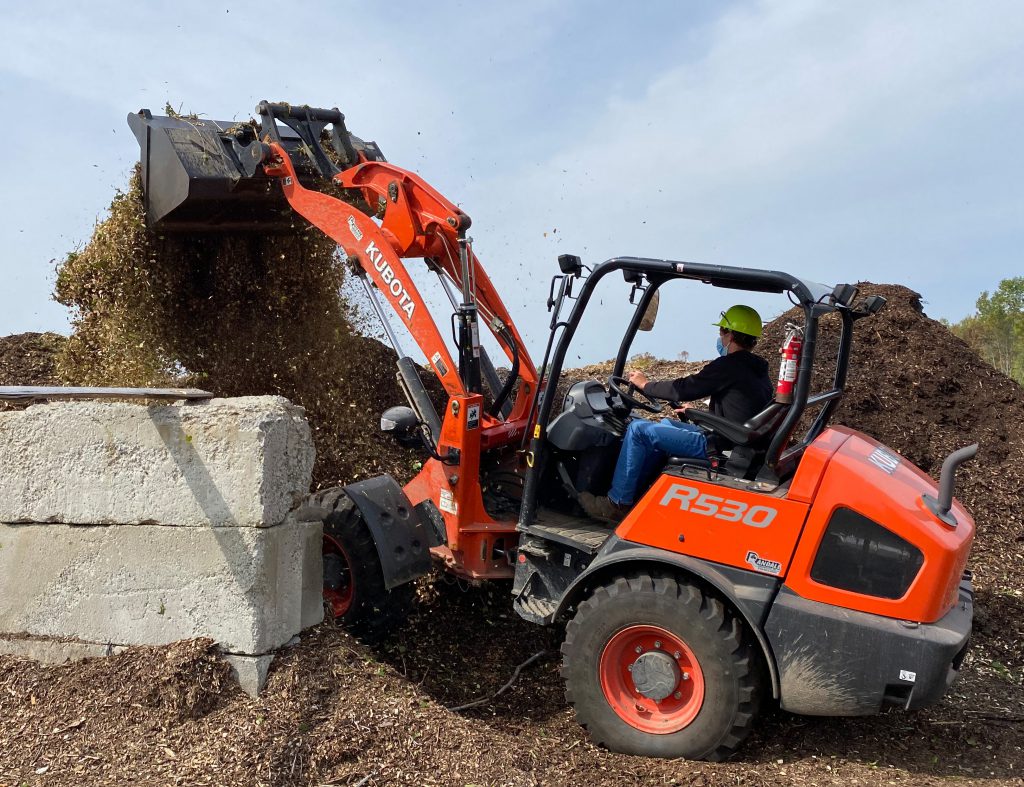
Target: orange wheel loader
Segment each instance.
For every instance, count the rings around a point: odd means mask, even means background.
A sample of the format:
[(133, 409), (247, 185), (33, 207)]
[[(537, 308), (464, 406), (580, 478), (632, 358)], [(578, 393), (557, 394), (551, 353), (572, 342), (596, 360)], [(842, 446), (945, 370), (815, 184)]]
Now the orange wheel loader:
[[(562, 255), (548, 294), (550, 322), (541, 373), (471, 246), (468, 215), (415, 174), (387, 162), (376, 144), (351, 136), (340, 111), (261, 102), (253, 122), (242, 124), (135, 114), (127, 118), (139, 141), (148, 223), (162, 232), (294, 231), (302, 218), (330, 237), (353, 265), (398, 356), (396, 375), (409, 401), (381, 414), (381, 428), (425, 453), (422, 471), (403, 487), (387, 475), (316, 493), (313, 500), (323, 520), (324, 599), (333, 615), (349, 625), (371, 629), (392, 624), (412, 581), (438, 565), (467, 581), (512, 580), (513, 607), (523, 618), (541, 625), (564, 626), (562, 666), (567, 698), (595, 741), (617, 751), (651, 756), (722, 759), (736, 750), (768, 700), (795, 714), (870, 715), (890, 706), (915, 709), (939, 700), (958, 673), (972, 628), (972, 589), (966, 563), (975, 530), (971, 515), (952, 497), (956, 469), (978, 446), (961, 449), (946, 459), (938, 482), (871, 437), (829, 422), (843, 394), (855, 322), (879, 311), (883, 298), (859, 299), (853, 285), (823, 286), (784, 272), (622, 256), (586, 269), (579, 257)], [(578, 501), (582, 493), (606, 494), (626, 425), (637, 410), (660, 410), (622, 377), (635, 335), (654, 318), (662, 289), (692, 284), (785, 295), (803, 311), (799, 360), (785, 347), (786, 393), (744, 424), (689, 409), (689, 420), (735, 447), (705, 460), (670, 456), (621, 523), (588, 519)], [(577, 382), (558, 396), (563, 364), (597, 288), (624, 285), (636, 308), (620, 342), (610, 379)], [(453, 336), (434, 320), (405, 265), (413, 259), (436, 275), (452, 310)], [(412, 339), (448, 398), (438, 413), (403, 343)], [(821, 320), (839, 325), (838, 353), (817, 359)], [(510, 370), (503, 378), (480, 341), (481, 327), (492, 334)]]

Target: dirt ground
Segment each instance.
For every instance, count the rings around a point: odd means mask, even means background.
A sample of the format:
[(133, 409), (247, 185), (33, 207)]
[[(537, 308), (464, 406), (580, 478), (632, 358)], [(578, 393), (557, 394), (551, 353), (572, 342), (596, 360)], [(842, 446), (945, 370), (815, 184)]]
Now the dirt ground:
[[(372, 648), (325, 623), (276, 659), (266, 694), (252, 701), (225, 677), (224, 667), (208, 642), (188, 642), (162, 648), (139, 648), (114, 657), (50, 668), (0, 657), (0, 785), (210, 784), (215, 785), (615, 785), (678, 784), (685, 785), (1012, 784), (1024, 773), (1024, 694), (1020, 682), (1024, 661), (1019, 652), (1024, 606), (1020, 599), (981, 593), (976, 641), (961, 680), (941, 704), (928, 710), (857, 719), (817, 719), (769, 711), (734, 761), (718, 764), (646, 759), (612, 754), (592, 746), (564, 703), (555, 655), (559, 634), (526, 624), (511, 612), (506, 587), (467, 588), (437, 580), (407, 628)], [(457, 713), (445, 709), (493, 694), (523, 661), (541, 650), (547, 654), (524, 671), (509, 691), (480, 707)]]
[[(920, 297), (903, 287), (863, 285), (890, 298), (886, 311), (859, 324), (847, 395), (835, 419), (879, 438), (935, 475), (946, 453), (976, 439), (983, 445), (978, 460), (963, 468), (957, 494), (974, 513), (979, 530), (970, 563), (978, 588), (973, 644), (957, 684), (937, 706), (913, 713), (896, 712), (860, 719), (811, 719), (769, 709), (735, 759), (723, 764), (652, 760), (612, 754), (592, 746), (564, 701), (556, 654), (561, 632), (528, 625), (514, 614), (505, 585), (472, 588), (439, 576), (423, 583), (410, 623), (370, 646), (327, 623), (313, 630), (275, 660), (265, 695), (250, 700), (229, 678), (211, 643), (201, 641), (134, 649), (113, 657), (54, 667), (0, 656), (0, 785), (463, 785), (854, 785), (1024, 784), (1024, 594), (1021, 576), (1024, 545), (1024, 502), (1017, 479), (1024, 457), (1024, 392), (921, 311)], [(494, 694), (526, 659), (542, 652), (505, 693), (464, 711), (448, 709)], [(774, 361), (786, 315), (767, 327), (761, 351)], [(646, 360), (648, 375), (661, 378), (686, 373), (695, 367)], [(578, 378), (607, 376), (607, 364), (577, 370)]]

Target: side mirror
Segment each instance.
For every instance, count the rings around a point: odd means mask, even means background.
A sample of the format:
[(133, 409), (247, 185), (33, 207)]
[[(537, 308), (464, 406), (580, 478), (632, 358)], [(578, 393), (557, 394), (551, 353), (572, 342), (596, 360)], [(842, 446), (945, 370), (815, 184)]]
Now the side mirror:
[(854, 319), (859, 319), (877, 314), (887, 303), (886, 299), (882, 296), (875, 295), (864, 298), (852, 311)]
[(422, 447), (422, 440), (418, 431), (419, 421), (414, 411), (406, 406), (394, 406), (385, 411), (381, 416), (380, 421), (381, 431), (392, 435), (399, 444), (405, 447)]
[(581, 258), (577, 255), (567, 254), (558, 255), (558, 262), (560, 270), (564, 274), (570, 274), (577, 277), (581, 275), (583, 267)]
[(887, 304), (886, 297), (875, 295), (866, 298), (862, 307), (866, 311), (873, 315), (882, 309)]
[(642, 317), (638, 330), (643, 331), (651, 331), (654, 327), (656, 321), (660, 303), (660, 291), (655, 291)]
[(847, 284), (838, 284), (833, 290), (832, 295), (834, 302), (846, 307), (849, 307), (858, 293), (858, 289), (855, 285)]

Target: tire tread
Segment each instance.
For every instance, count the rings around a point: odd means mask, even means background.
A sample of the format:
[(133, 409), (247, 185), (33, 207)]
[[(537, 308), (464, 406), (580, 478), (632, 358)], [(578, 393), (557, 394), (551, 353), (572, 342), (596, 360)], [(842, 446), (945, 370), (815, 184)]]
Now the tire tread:
[(318, 491), (312, 497), (312, 503), (329, 512), (323, 519), (324, 533), (340, 542), (350, 558), (357, 594), (349, 611), (339, 622), (354, 632), (368, 639), (377, 639), (405, 620), (415, 592), (411, 583), (400, 585), (390, 590), (386, 588), (376, 544), (358, 509), (342, 488), (336, 487)]
[(712, 593), (672, 574), (652, 574), (648, 572), (633, 572), (614, 576), (604, 584), (596, 587), (578, 604), (576, 613), (565, 626), (565, 637), (561, 647), (563, 676), (567, 701), (573, 706), (578, 722), (589, 731), (594, 742), (611, 749), (617, 748), (614, 737), (595, 728), (581, 711), (581, 697), (576, 693), (570, 664), (577, 656), (579, 638), (592, 621), (600, 618), (606, 605), (632, 592), (650, 592), (671, 599), (703, 622), (723, 643), (731, 661), (731, 670), (737, 677), (739, 702), (730, 728), (724, 732), (713, 748), (701, 754), (699, 758), (711, 761), (722, 761), (733, 755), (751, 731), (760, 706), (762, 677), (759, 658), (750, 645), (745, 625), (727, 603)]

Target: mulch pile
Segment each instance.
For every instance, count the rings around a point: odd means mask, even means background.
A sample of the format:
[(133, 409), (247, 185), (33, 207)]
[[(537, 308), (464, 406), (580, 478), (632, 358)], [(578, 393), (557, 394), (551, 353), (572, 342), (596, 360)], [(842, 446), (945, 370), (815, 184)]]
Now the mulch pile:
[[(56, 369), (56, 359), (68, 339), (60, 334), (49, 333), (24, 333), (0, 338), (0, 386), (14, 385), (53, 386), (62, 384)], [(23, 409), (29, 405), (24, 403), (6, 402), (0, 401), (0, 411)]]
[(24, 333), (0, 338), (0, 385), (21, 385), (44, 386), (59, 385), (59, 380), (56, 370), (56, 358), (66, 341), (66, 337), (53, 333)]

